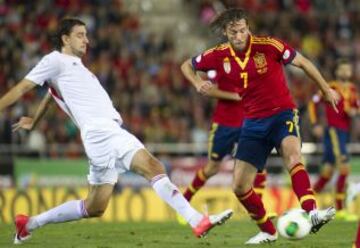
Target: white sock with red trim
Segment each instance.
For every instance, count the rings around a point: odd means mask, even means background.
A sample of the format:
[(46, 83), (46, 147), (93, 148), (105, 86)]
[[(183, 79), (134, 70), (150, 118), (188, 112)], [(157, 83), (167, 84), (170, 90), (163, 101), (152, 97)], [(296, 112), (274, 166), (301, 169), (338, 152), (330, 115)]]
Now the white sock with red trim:
[(69, 201), (47, 211), (35, 216), (31, 217), (26, 227), (29, 232), (30, 232), (44, 225), (51, 223), (60, 223), (72, 221), (77, 220), (88, 217), (87, 211), (86, 211), (83, 200), (72, 200), (74, 201)]
[(198, 223), (203, 219), (203, 215), (194, 209), (184, 197), (177, 187), (173, 184), (165, 174), (161, 174), (156, 176), (151, 180), (151, 184), (154, 189), (160, 198), (162, 199), (169, 205), (187, 221), (192, 227), (196, 227)]

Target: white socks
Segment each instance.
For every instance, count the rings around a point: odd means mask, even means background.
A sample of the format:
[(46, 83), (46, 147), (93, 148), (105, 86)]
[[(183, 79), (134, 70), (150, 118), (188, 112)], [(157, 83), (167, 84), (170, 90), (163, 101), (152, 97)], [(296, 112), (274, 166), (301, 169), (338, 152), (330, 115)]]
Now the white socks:
[(196, 227), (198, 223), (203, 219), (203, 215), (196, 211), (183, 196), (179, 190), (169, 179), (165, 174), (161, 174), (156, 176), (151, 180), (151, 184), (154, 189), (158, 195), (188, 222), (192, 227)]
[[(203, 215), (196, 211), (183, 196), (179, 189), (175, 185), (171, 183), (168, 177), (164, 174), (160, 174), (155, 177), (151, 180), (151, 184), (154, 189), (158, 195), (188, 222), (192, 227), (196, 227), (203, 217)], [(28, 231), (32, 231), (44, 225), (51, 223), (59, 223), (72, 221), (77, 220), (88, 217), (84, 204), (84, 200), (73, 200), (60, 205), (47, 211), (35, 216), (31, 217), (26, 227)]]
[(51, 223), (59, 223), (77, 220), (82, 218), (86, 218), (88, 215), (85, 208), (83, 200), (72, 200), (74, 201), (69, 201), (56, 207), (49, 210), (33, 217), (31, 217), (26, 227), (28, 231), (32, 231), (44, 225)]

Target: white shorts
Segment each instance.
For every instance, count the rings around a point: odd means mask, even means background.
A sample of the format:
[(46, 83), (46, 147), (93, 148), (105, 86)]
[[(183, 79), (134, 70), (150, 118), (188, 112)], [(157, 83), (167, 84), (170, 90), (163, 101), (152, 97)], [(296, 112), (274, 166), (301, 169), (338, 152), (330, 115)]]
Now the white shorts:
[(81, 135), (86, 153), (89, 160), (90, 167), (89, 169), (88, 180), (90, 185), (115, 184), (118, 179), (118, 174), (123, 173), (129, 170), (133, 157), (138, 150), (144, 149), (144, 145), (133, 135), (121, 127), (119, 122), (115, 120), (97, 119), (90, 124), (86, 124), (81, 130)]

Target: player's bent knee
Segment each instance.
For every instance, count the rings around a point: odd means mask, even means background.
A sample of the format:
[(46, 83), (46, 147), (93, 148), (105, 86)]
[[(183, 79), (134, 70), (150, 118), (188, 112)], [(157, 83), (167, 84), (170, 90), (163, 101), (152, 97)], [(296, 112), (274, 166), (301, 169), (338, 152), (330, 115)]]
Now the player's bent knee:
[(297, 164), (302, 163), (302, 157), (300, 153), (299, 154), (295, 153), (290, 155), (289, 155), (286, 160), (288, 161), (288, 162), (289, 169), (293, 169), (291, 168), (297, 165)]
[(240, 184), (234, 183), (232, 187), (233, 189), (233, 191), (236, 196), (240, 196), (250, 191), (248, 190), (251, 190), (252, 186), (252, 184), (244, 183)]
[(93, 210), (89, 209), (88, 211), (87, 209), (88, 215), (88, 217), (99, 217), (103, 216), (103, 213), (104, 215), (106, 209), (97, 209)]
[(85, 201), (85, 207), (89, 218), (90, 217), (101, 217), (104, 213), (106, 209), (106, 204), (104, 207), (104, 204), (99, 204), (99, 205), (88, 203), (87, 205)]
[(160, 161), (156, 159), (151, 157), (152, 158), (148, 159), (146, 165), (143, 165), (147, 167), (145, 168), (143, 168), (143, 175), (149, 180), (160, 174), (165, 174), (166, 172), (164, 167)]
[(157, 173), (165, 173), (165, 169), (162, 163), (158, 160), (154, 158), (151, 158), (149, 162), (150, 169), (154, 172)]
[(155, 176), (161, 174), (165, 174), (165, 169), (161, 162), (154, 157), (149, 153), (146, 151), (139, 154), (133, 163), (131, 169), (137, 173), (143, 176), (147, 179), (150, 180)]
[(218, 173), (220, 168), (219, 163), (215, 162), (210, 162), (212, 163), (208, 163), (204, 168), (204, 173), (207, 178), (211, 177)]

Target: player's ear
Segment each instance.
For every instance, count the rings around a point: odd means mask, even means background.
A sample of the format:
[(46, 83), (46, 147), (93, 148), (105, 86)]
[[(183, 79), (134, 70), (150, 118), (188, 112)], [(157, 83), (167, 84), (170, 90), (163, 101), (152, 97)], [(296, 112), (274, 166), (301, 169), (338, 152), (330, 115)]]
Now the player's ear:
[(69, 36), (65, 34), (64, 33), (61, 37), (62, 43), (64, 45), (68, 44), (70, 39), (70, 36)]

